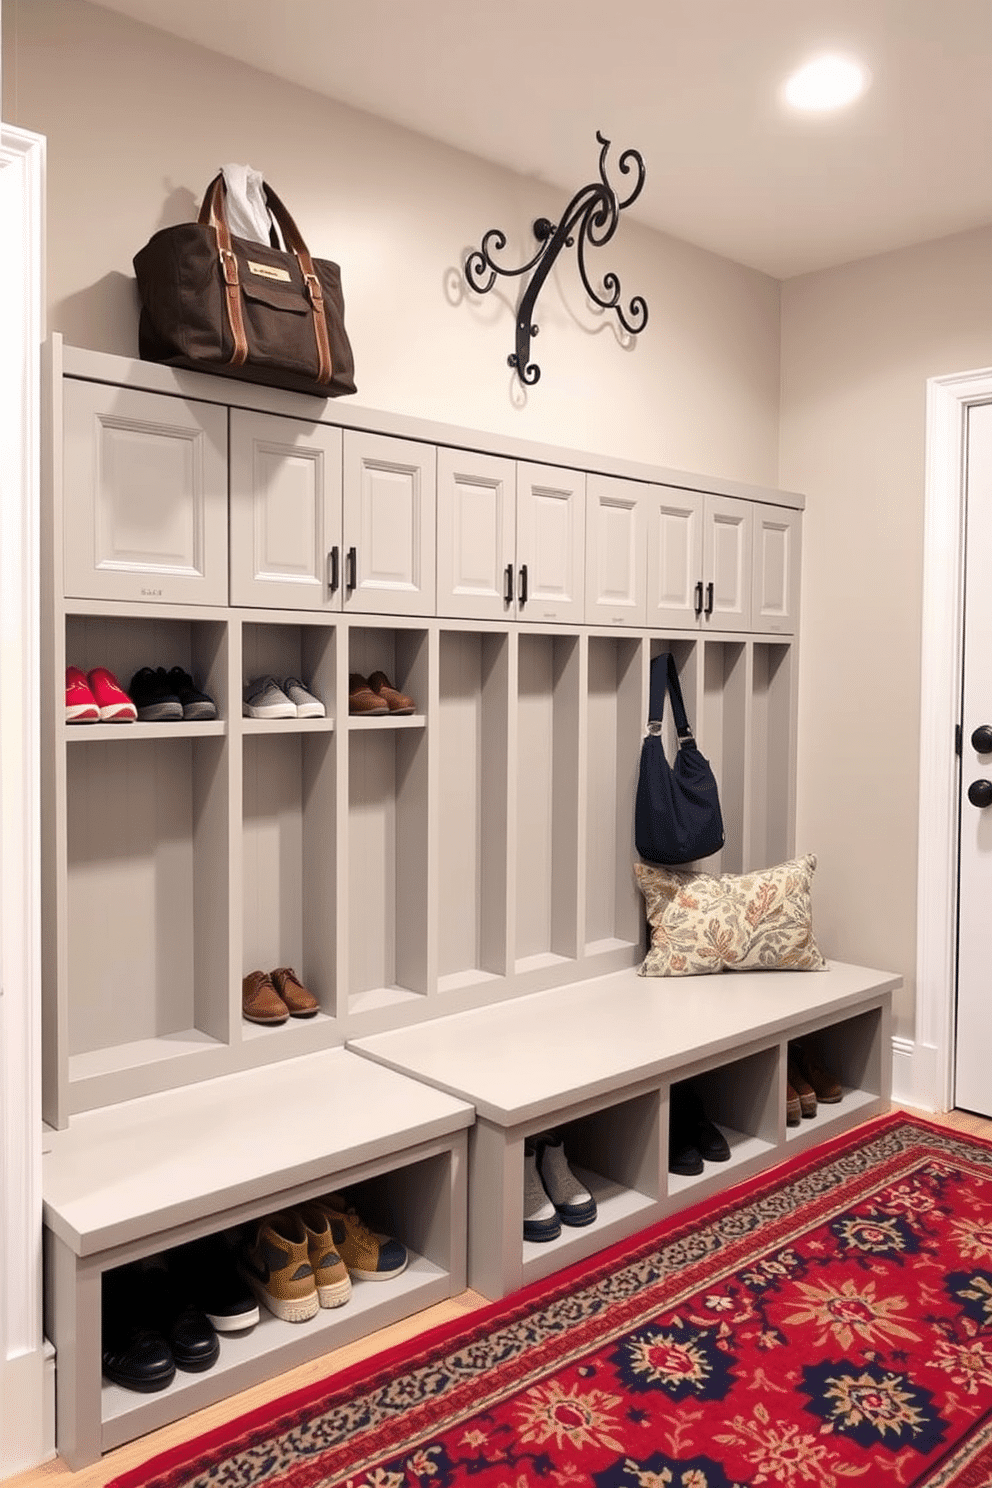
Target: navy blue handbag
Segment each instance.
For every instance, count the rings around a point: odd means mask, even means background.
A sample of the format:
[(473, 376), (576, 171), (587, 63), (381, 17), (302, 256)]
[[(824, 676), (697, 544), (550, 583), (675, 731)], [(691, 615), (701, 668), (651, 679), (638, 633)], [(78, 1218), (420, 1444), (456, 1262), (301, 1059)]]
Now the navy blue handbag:
[[(696, 746), (686, 713), (673, 654), (661, 653), (651, 663), (648, 730), (642, 744), (635, 808), (635, 843), (638, 853), (648, 862), (666, 866), (695, 861), (719, 851), (725, 840), (717, 784), (709, 763)], [(661, 730), (666, 690), (670, 696), (678, 744), (674, 765), (669, 764), (663, 746)]]

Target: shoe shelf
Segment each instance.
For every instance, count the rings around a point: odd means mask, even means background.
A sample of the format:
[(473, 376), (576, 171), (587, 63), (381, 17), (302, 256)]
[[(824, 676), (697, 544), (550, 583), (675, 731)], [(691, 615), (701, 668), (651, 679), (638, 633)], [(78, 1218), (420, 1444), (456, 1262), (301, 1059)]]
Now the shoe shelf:
[[(195, 1086), (81, 1114), (64, 1131), (47, 1133), (43, 1158), (45, 1202), (46, 1332), (58, 1349), (58, 1450), (74, 1470), (96, 1459), (101, 1452), (453, 1295), (465, 1288), (466, 1131), (472, 1120), (471, 1106), (336, 1048)], [(343, 1188), (372, 1228), (397, 1236), (411, 1253), (407, 1270), (385, 1281), (355, 1281), (349, 1301), (300, 1324), (283, 1323), (265, 1310), (251, 1333), (221, 1335), (219, 1362), (202, 1374), (177, 1373), (169, 1388), (146, 1396), (101, 1381), (100, 1301), (103, 1274), (111, 1269)]]
[[(477, 1115), (469, 1140), (469, 1285), (494, 1299), (780, 1161), (799, 1143), (819, 1142), (888, 1107), (890, 1083), (889, 1036), (891, 996), (899, 977), (833, 961), (822, 973), (757, 972), (693, 978), (689, 988), (676, 979), (642, 978), (632, 969), (443, 1017), (426, 1024), (349, 1041), (352, 1050), (472, 1103)], [(567, 1154), (600, 1207), (596, 1222), (545, 1243), (523, 1242), (524, 1142), (549, 1126), (564, 1133)], [(705, 1163), (703, 1173), (690, 1178), (668, 1172), (671, 1086), (689, 1080), (700, 1096), (707, 1114), (728, 1139), (730, 1161)], [(813, 1035), (845, 1088), (840, 1104), (821, 1107), (806, 1131), (786, 1127), (786, 1069), (788, 1040)]]

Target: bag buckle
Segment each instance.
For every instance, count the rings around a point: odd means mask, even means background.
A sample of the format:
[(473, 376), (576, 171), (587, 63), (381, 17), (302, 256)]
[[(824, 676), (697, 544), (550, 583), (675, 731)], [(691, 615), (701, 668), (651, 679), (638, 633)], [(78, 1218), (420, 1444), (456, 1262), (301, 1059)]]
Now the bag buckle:
[(316, 275), (306, 273), (303, 275), (311, 302), (315, 305), (321, 303), (323, 298), (322, 291), (319, 281)]
[(219, 249), (223, 275), (227, 285), (237, 286), (239, 282), (236, 257), (229, 249)]
[(660, 736), (662, 732), (662, 723), (658, 720), (649, 720), (647, 724), (647, 731), (648, 735)]

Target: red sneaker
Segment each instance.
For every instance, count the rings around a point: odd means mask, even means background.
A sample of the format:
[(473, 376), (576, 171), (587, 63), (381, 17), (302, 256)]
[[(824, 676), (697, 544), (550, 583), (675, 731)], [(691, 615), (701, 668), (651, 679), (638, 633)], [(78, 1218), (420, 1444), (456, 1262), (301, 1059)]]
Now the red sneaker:
[(100, 710), (84, 673), (78, 667), (68, 666), (66, 670), (66, 712), (65, 717), (67, 723), (97, 722), (100, 718)]
[(99, 667), (88, 672), (88, 682), (99, 711), (100, 720), (106, 722), (134, 722), (138, 716), (135, 704), (122, 688), (114, 675), (107, 668)]

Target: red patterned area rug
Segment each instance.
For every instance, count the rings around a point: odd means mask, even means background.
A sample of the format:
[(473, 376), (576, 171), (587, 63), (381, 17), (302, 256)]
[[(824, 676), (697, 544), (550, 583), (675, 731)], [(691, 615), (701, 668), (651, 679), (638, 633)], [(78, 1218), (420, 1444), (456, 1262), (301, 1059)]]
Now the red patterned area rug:
[(992, 1145), (894, 1114), (874, 1121), (822, 1148), (484, 1310), (269, 1406), (115, 1480), (115, 1488), (249, 1488), (531, 1488), (729, 1488), (763, 1484), (791, 1488), (836, 1488), (849, 1484), (972, 1488), (992, 1484)]

